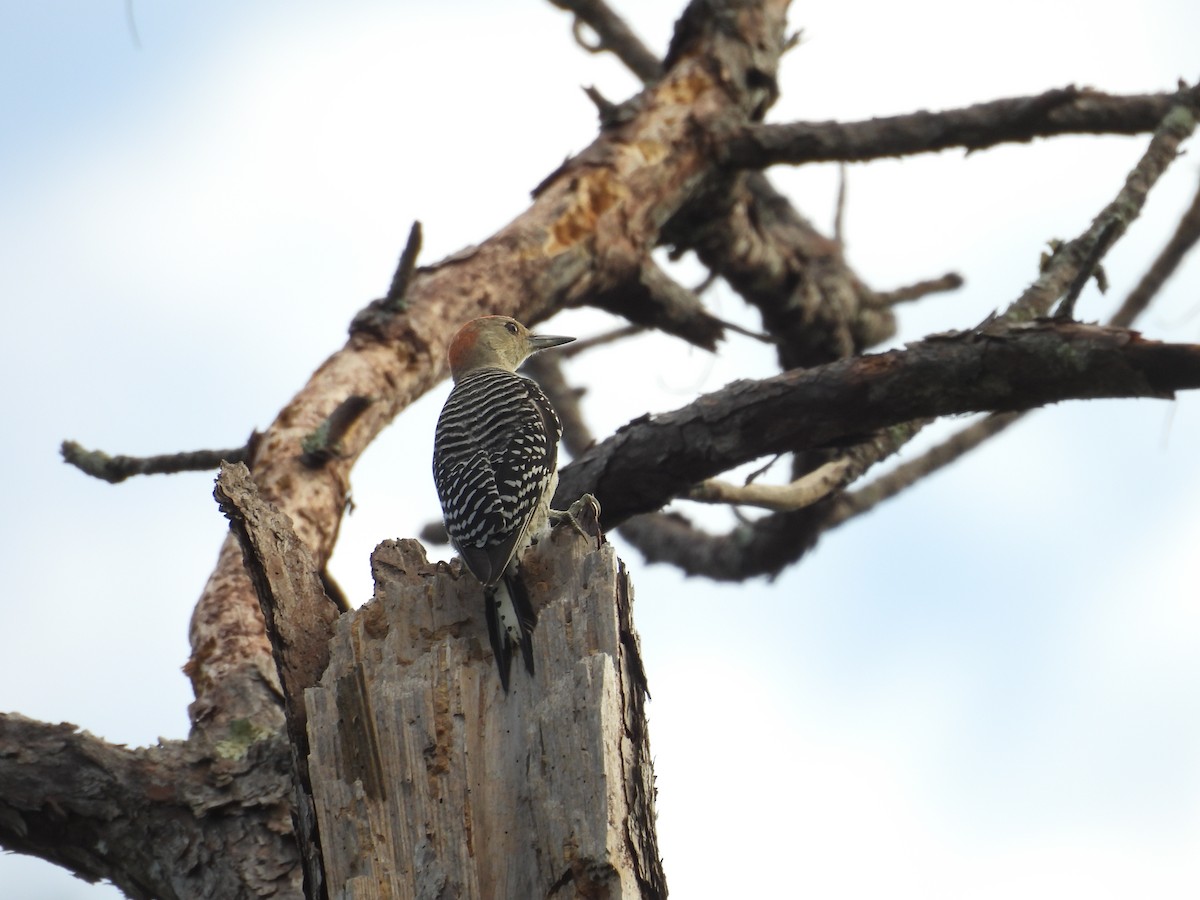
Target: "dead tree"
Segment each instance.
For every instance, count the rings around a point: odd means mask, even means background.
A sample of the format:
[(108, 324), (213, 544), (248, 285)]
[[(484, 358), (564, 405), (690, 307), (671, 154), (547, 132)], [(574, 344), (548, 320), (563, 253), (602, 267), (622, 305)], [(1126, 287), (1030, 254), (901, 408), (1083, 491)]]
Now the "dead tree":
[[(195, 692), (189, 740), (130, 751), (69, 727), (0, 715), (0, 844), (56, 862), (86, 879), (109, 879), (132, 897), (659, 897), (667, 894), (654, 831), (654, 788), (643, 706), (646, 686), (632, 620), (629, 577), (602, 535), (615, 527), (647, 557), (720, 580), (780, 572), (831, 530), (999, 432), (1025, 410), (1079, 397), (1165, 397), (1200, 384), (1200, 347), (1149, 341), (1128, 327), (1199, 234), (1195, 206), (1116, 321), (1105, 327), (1074, 321), (1074, 302), (1194, 128), (1200, 89), (1120, 97), (1072, 87), (960, 109), (852, 123), (762, 124), (777, 93), (775, 67), (787, 47), (786, 0), (696, 0), (683, 11), (667, 54), (659, 61), (602, 3), (561, 2), (646, 83), (622, 104), (591, 94), (601, 116), (596, 141), (546, 177), (526, 211), (479, 245), (429, 266), (416, 265), (421, 235), (415, 227), (389, 291), (354, 317), (347, 342), (324, 362), (267, 429), (240, 448), (151, 459), (110, 456), (65, 443), (68, 461), (114, 483), (131, 475), (224, 465), (216, 495), (233, 528), (193, 614), (188, 672)], [(431, 565), (415, 541), (386, 542), (374, 553), (375, 598), (348, 612), (324, 571), (346, 506), (351, 467), (378, 433), (445, 375), (444, 346), (459, 324), (479, 314), (503, 313), (533, 324), (568, 306), (589, 304), (712, 351), (729, 327), (653, 261), (650, 251), (663, 245), (695, 254), (761, 315), (762, 337), (776, 348), (780, 375), (732, 384), (665, 415), (641, 418), (593, 443), (570, 388), (552, 362), (539, 361), (538, 376), (562, 412), (574, 461), (562, 471), (557, 506), (593, 493), (601, 512), (581, 531), (562, 527), (525, 557), (539, 610), (537, 680), (504, 697), (492, 674), (475, 585), (456, 565)], [(961, 285), (953, 274), (890, 293), (870, 289), (845, 263), (836, 241), (819, 233), (760, 172), (766, 165), (875, 158), (1080, 133), (1151, 133), (1143, 156), (1118, 194), (1078, 236), (1057, 246), (1034, 283), (996, 317), (886, 353), (866, 353), (893, 334), (895, 304)], [(862, 488), (860, 479), (937, 417), (974, 411), (996, 413), (938, 448)], [(771, 509), (729, 535), (712, 535), (659, 509), (678, 497)], [(716, 477), (744, 463), (780, 454), (791, 458), (791, 476), (785, 485), (730, 485)]]

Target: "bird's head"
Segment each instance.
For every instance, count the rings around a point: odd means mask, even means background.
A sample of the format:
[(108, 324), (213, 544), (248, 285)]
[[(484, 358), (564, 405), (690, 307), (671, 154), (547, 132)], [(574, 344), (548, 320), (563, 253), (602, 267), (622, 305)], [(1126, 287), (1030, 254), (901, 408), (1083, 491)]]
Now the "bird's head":
[(487, 316), (468, 321), (457, 333), (451, 342), (448, 355), (452, 376), (456, 381), (467, 373), (480, 368), (500, 368), (514, 372), (532, 353), (573, 341), (573, 337), (534, 334), (514, 319), (504, 316)]

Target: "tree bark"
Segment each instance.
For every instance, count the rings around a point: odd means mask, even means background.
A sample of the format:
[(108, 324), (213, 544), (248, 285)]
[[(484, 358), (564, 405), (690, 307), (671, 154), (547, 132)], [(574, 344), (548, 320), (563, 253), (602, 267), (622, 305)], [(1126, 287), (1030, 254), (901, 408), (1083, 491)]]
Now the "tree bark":
[(514, 898), (518, 897), (657, 898), (667, 895), (655, 839), (653, 775), (644, 712), (646, 686), (631, 620), (632, 594), (626, 571), (597, 529), (585, 534), (566, 522), (526, 555), (522, 571), (540, 618), (534, 634), (535, 677), (518, 670), (508, 695), (502, 691), (487, 639), (480, 585), (457, 564), (429, 564), (421, 545), (409, 540), (383, 542), (372, 557), (377, 589), (373, 601), (338, 622), (327, 674), (307, 694), (312, 752), (310, 763), (330, 896), (349, 898)]
[(295, 840), (292, 834), (288, 743), (282, 735), (258, 736), (250, 733), (215, 747), (196, 746), (193, 742), (170, 742), (135, 750), (109, 744), (68, 724), (46, 724), (15, 715), (0, 714), (0, 843), (8, 850), (34, 855), (63, 866), (87, 881), (109, 880), (134, 900), (293, 898), (302, 896)]
[(631, 422), (611, 437), (593, 446), (562, 470), (558, 488), (558, 505), (587, 491), (603, 498), (605, 528), (617, 527), (632, 516), (657, 510), (698, 482), (766, 454), (804, 450), (868, 440), (875, 432), (918, 419), (975, 412), (1024, 410), (1063, 400), (1128, 397), (1171, 397), (1176, 390), (1200, 388), (1200, 345), (1162, 343), (1143, 339), (1136, 331), (1047, 320), (1015, 326), (997, 323), (974, 330), (931, 336), (902, 350), (850, 358), (812, 369), (793, 370), (759, 381), (739, 380), (680, 409)]

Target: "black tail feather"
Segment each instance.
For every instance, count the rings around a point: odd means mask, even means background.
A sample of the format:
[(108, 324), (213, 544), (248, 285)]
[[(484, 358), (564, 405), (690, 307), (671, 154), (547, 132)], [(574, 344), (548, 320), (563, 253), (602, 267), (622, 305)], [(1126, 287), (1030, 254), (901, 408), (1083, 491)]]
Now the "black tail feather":
[[(536, 617), (527, 591), (519, 576), (511, 570), (503, 575), (503, 584), (485, 590), (485, 615), (491, 644), (503, 688), (507, 694), (509, 686), (514, 643), (519, 643), (521, 653), (527, 672), (532, 676), (535, 672), (533, 654), (532, 635), (536, 622)], [(511, 599), (518, 623), (520, 634), (519, 642), (513, 640), (501, 621), (500, 612), (500, 599), (496, 595), (501, 591), (505, 591)]]
[(533, 654), (532, 636), (536, 623), (536, 616), (526, 587), (520, 577), (510, 569), (504, 576), (505, 583), (508, 588), (518, 618), (521, 634), (520, 647), (526, 670), (531, 677), (535, 674)]
[(499, 621), (499, 606), (496, 596), (496, 588), (485, 589), (485, 615), (490, 641), (503, 689), (507, 693), (509, 689), (509, 681), (512, 657), (508, 636)]

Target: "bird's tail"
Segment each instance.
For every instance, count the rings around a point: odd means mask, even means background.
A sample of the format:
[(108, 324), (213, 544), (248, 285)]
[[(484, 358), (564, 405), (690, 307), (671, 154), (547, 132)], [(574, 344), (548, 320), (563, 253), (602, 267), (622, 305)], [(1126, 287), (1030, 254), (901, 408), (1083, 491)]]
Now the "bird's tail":
[(509, 686), (513, 644), (519, 646), (528, 673), (532, 676), (534, 672), (532, 637), (536, 619), (528, 593), (518, 574), (510, 567), (498, 583), (486, 591), (486, 617), (490, 641), (496, 661), (502, 685), (507, 694)]

